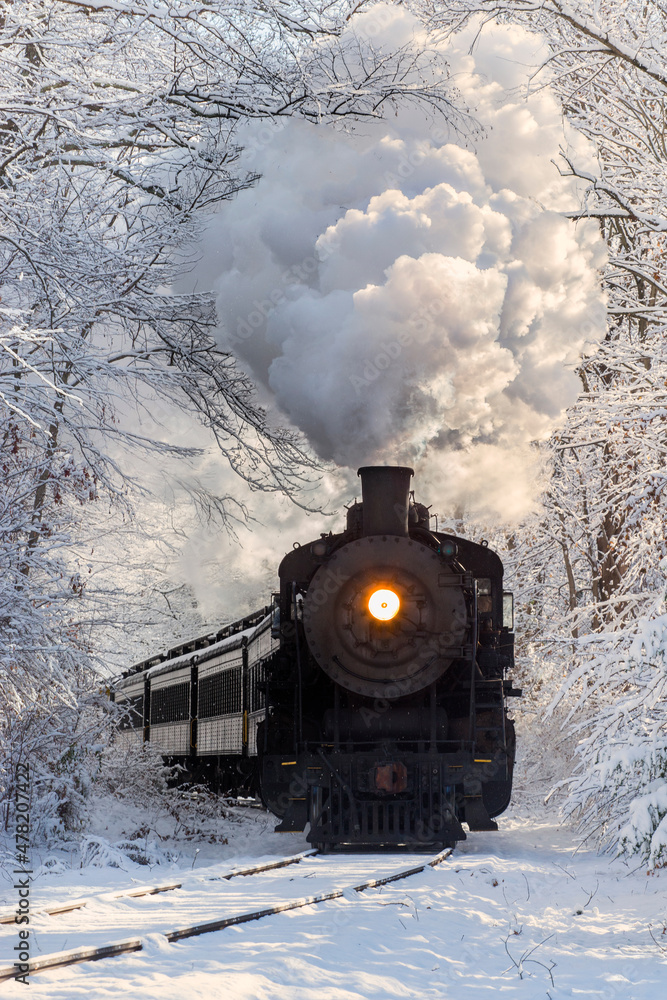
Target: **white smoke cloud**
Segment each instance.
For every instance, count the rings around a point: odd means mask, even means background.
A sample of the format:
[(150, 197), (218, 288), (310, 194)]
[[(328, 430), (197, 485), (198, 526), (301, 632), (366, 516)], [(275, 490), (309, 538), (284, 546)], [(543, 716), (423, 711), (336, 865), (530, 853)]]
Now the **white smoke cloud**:
[[(485, 130), (470, 149), (453, 140), (445, 124), (412, 107), (344, 133), (293, 120), (250, 128), (244, 137), (253, 167), (263, 176), (256, 187), (241, 194), (214, 219), (205, 242), (214, 257), (203, 262), (201, 274), (215, 275), (221, 321), (220, 339), (273, 394), (278, 407), (306, 434), (318, 453), (342, 466), (393, 463), (414, 465), (421, 480), (430, 483), (443, 502), (465, 501), (471, 508), (513, 517), (525, 512), (535, 493), (532, 441), (548, 436), (580, 389), (573, 369), (584, 347), (604, 335), (605, 307), (597, 273), (605, 252), (595, 222), (573, 223), (558, 213), (578, 206), (576, 185), (553, 166), (561, 145), (577, 143), (579, 157), (590, 155), (580, 140), (566, 132), (558, 104), (546, 88), (526, 100), (519, 93), (529, 66), (539, 59), (540, 40), (516, 27), (487, 28), (470, 55), (471, 33), (444, 50), (457, 86)], [(403, 8), (380, 5), (381, 19), (369, 12), (356, 20), (356, 31), (378, 29), (398, 44), (423, 30)]]

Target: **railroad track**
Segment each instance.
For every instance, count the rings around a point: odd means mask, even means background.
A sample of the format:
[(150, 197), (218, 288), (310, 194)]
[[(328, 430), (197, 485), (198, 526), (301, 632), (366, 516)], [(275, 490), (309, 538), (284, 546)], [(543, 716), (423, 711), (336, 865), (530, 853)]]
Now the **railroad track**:
[[(95, 901), (106, 901), (124, 899), (138, 898), (143, 896), (154, 895), (183, 888), (184, 880), (177, 882), (159, 884), (155, 886), (134, 887), (120, 892), (107, 892), (77, 899), (32, 911), (33, 915), (46, 915), (50, 916), (65, 914), (85, 907)], [(317, 854), (318, 850), (310, 850), (282, 860), (242, 869), (234, 870), (228, 873), (217, 876), (211, 876), (208, 881), (227, 881), (236, 877), (252, 875), (298, 863), (303, 859)], [(4, 914), (0, 915), (0, 924), (13, 924), (15, 919), (15, 910)]]
[[(349, 899), (352, 892), (360, 893), (415, 875), (441, 863), (453, 852), (449, 847), (425, 862), (374, 877), (317, 893), (290, 899), (282, 899), (263, 907), (237, 912), (192, 924), (158, 931), (171, 943), (260, 919), (291, 910), (322, 903), (345, 896)], [(143, 951), (144, 941), (142, 937), (133, 937), (107, 944), (82, 946), (33, 958), (27, 963), (29, 975), (80, 963), (91, 962), (126, 954)], [(94, 901), (133, 900), (140, 896), (150, 896), (183, 888), (185, 881), (131, 890), (114, 895), (106, 893), (39, 911), (43, 917), (50, 917), (81, 909)], [(234, 871), (218, 876), (209, 877), (206, 881), (227, 881), (234, 877), (255, 875), (292, 865), (317, 856), (318, 851), (310, 851), (280, 861)], [(0, 967), (0, 982), (13, 979), (22, 974), (13, 965)], [(345, 856), (330, 856), (328, 861), (345, 865)], [(315, 870), (304, 877), (318, 874)]]

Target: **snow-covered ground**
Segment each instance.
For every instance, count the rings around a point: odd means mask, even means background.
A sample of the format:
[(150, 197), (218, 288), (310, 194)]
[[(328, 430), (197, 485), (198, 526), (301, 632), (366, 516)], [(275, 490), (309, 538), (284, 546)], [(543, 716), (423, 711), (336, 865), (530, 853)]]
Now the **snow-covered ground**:
[[(316, 858), (269, 875), (213, 883), (207, 878), (259, 857), (293, 854), (308, 847), (303, 836), (273, 834), (273, 819), (256, 810), (232, 810), (227, 820), (228, 841), (153, 867), (126, 862), (123, 868), (54, 864), (32, 884), (32, 910), (69, 898), (183, 877), (190, 897), (182, 911), (173, 893), (133, 900), (129, 925), (126, 903), (91, 903), (87, 909), (56, 917), (35, 916), (32, 925), (32, 955), (73, 947), (87, 936), (96, 941), (115, 907), (124, 914), (115, 931), (102, 932), (105, 943), (140, 934), (146, 944), (140, 953), (33, 975), (30, 996), (35, 1000), (63, 998), (229, 998), (241, 1000), (345, 1000), (409, 998), (483, 998), (494, 992), (518, 998), (596, 997), (653, 1000), (663, 997), (667, 965), (667, 907), (663, 872), (648, 875), (643, 866), (609, 859), (584, 846), (552, 816), (538, 820), (534, 808), (516, 807), (501, 819), (500, 832), (473, 834), (440, 866), (391, 885), (169, 945), (159, 931), (201, 919), (252, 909), (259, 889), (262, 900), (312, 895), (332, 885), (358, 884), (362, 871), (381, 872), (408, 867), (414, 856)], [(1, 965), (10, 964), (17, 931), (12, 925), (2, 927)], [(3, 983), (3, 996), (24, 996), (22, 983)], [(13, 905), (12, 889), (6, 882), (0, 892), (1, 909)], [(195, 882), (207, 890), (200, 909), (193, 905)]]

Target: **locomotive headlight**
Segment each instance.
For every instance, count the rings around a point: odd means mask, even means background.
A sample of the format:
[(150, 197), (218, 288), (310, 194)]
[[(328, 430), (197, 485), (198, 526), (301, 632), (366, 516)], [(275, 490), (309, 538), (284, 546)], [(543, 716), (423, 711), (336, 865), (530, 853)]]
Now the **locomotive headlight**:
[(372, 616), (378, 620), (383, 621), (388, 621), (394, 618), (399, 610), (400, 602), (398, 595), (390, 589), (379, 589), (372, 594), (368, 603), (368, 608)]

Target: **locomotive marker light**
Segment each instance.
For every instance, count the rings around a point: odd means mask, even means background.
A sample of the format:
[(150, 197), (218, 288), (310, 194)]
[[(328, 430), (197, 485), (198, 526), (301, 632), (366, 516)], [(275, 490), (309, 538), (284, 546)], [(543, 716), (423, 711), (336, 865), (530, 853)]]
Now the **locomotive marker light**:
[(379, 589), (372, 594), (368, 602), (368, 608), (372, 616), (380, 621), (391, 621), (396, 615), (400, 607), (400, 600), (398, 596), (394, 591), (387, 589)]

